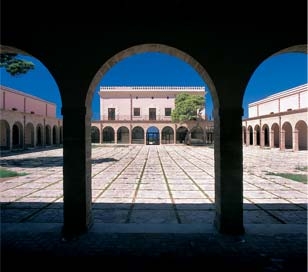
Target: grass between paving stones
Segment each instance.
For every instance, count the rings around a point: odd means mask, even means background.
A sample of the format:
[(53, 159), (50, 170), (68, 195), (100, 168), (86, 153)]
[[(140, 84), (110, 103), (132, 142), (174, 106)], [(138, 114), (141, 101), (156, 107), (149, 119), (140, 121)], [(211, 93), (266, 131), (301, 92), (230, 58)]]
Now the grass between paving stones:
[(308, 182), (308, 175), (306, 174), (302, 174), (286, 173), (277, 173), (269, 172), (265, 174), (267, 175), (271, 175), (283, 177), (288, 179), (292, 180), (306, 184), (308, 183), (307, 180)]
[(15, 171), (10, 170), (0, 167), (0, 178), (12, 177), (19, 176), (23, 176), (28, 174), (23, 172), (19, 173)]

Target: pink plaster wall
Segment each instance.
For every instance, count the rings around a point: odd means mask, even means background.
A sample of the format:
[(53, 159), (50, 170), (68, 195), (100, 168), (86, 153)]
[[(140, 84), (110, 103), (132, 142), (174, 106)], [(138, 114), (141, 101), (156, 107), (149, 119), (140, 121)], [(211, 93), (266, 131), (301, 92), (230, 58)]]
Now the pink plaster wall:
[(308, 104), (307, 100), (308, 96), (308, 84), (304, 84), (294, 88), (281, 92), (250, 104), (249, 103), (248, 110), (248, 117), (250, 118), (269, 114), (273, 112), (274, 113), (284, 112), (290, 109), (295, 110), (305, 108)]
[(20, 112), (24, 112), (29, 113), (33, 112), (35, 114), (51, 117), (56, 117), (56, 106), (55, 104), (27, 94), (4, 86), (0, 86), (0, 99), (1, 97), (0, 107), (1, 109), (10, 110), (15, 109)]
[[(129, 120), (132, 114), (133, 120), (144, 119), (149, 119), (149, 108), (156, 108), (156, 120), (170, 120), (171, 118), (165, 116), (165, 108), (169, 108), (174, 109), (175, 105), (175, 99), (176, 95), (182, 92), (186, 92), (197, 95), (205, 95), (205, 88), (203, 87), (152, 87), (136, 87), (101, 87), (100, 92), (100, 114), (102, 120), (108, 118), (108, 108), (115, 108), (116, 116), (116, 120)], [(140, 117), (135, 117), (133, 114), (133, 108), (140, 108)]]

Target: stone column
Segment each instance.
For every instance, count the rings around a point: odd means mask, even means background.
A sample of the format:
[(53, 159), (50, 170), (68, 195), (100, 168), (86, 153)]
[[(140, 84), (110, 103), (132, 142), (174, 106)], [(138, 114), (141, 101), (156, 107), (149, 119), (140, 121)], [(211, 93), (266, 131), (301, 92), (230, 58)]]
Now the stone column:
[(232, 234), (236, 235), (244, 233), (243, 218), (243, 160), (241, 135), (242, 131), (242, 116), (243, 110), (240, 108), (231, 108), (225, 109), (215, 110), (215, 138), (214, 142), (215, 152), (215, 203), (216, 208), (215, 221), (214, 223), (219, 232), (227, 234)]
[(63, 237), (67, 239), (73, 238), (87, 231), (92, 223), (91, 200), (92, 202), (91, 189), (91, 124), (90, 117), (86, 116), (86, 109), (83, 107), (62, 107), (63, 123), (63, 172), (64, 208), (63, 210), (64, 214)]
[(246, 129), (246, 146), (249, 146), (250, 144), (250, 131), (247, 127)]
[(265, 144), (265, 133), (264, 129), (262, 129), (260, 135), (260, 148), (264, 148)]
[(270, 148), (274, 148), (274, 132), (272, 129), (269, 134), (270, 136)]
[(283, 130), (281, 130), (280, 135), (280, 143), (279, 141), (280, 150), (285, 150), (285, 131)]
[(114, 129), (114, 144), (117, 144), (117, 128), (116, 130), (114, 126), (110, 126)]
[(294, 129), (293, 134), (293, 145), (292, 143), (293, 147), (293, 151), (298, 151), (299, 149), (299, 139), (298, 130), (296, 129)]

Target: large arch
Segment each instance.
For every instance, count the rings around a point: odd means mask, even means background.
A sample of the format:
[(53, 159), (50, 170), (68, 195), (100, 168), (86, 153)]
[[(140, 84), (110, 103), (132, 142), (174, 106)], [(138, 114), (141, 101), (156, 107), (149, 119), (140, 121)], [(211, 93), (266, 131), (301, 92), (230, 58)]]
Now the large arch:
[(12, 148), (14, 149), (18, 149), (23, 148), (23, 132), (23, 128), (22, 124), (18, 121), (14, 123), (12, 127)]
[(280, 145), (280, 132), (279, 125), (276, 123), (274, 123), (271, 127), (271, 147), (275, 147), (278, 148)]
[(282, 143), (282, 148), (291, 149), (293, 148), (293, 135), (292, 124), (291, 126), (290, 122), (285, 122), (282, 126), (282, 135), (281, 139)]
[(139, 126), (137, 126), (132, 129), (132, 136), (131, 140), (132, 144), (144, 144), (144, 140), (145, 136), (144, 135), (145, 133), (143, 128)]
[(107, 126), (103, 128), (102, 135), (102, 142), (105, 143), (115, 143), (115, 132), (113, 128), (114, 127), (108, 126)]
[(160, 134), (159, 129), (155, 126), (151, 126), (147, 129), (146, 134), (146, 144), (149, 145), (159, 145), (160, 143)]
[(122, 127), (118, 128), (117, 133), (117, 143), (120, 144), (128, 144), (130, 143), (129, 138), (129, 129), (125, 126), (120, 126)]
[(27, 123), (25, 129), (25, 148), (30, 147), (34, 147), (34, 125), (31, 123)]
[(169, 126), (166, 126), (162, 129), (161, 134), (161, 143), (164, 144), (173, 144), (174, 142), (174, 132), (173, 128)]
[(187, 136), (189, 132), (187, 127), (181, 126), (178, 129), (177, 127), (176, 134), (176, 143), (181, 143), (181, 144), (186, 142)]
[(40, 147), (44, 145), (44, 137), (43, 128), (42, 124), (37, 124), (36, 129), (36, 146), (40, 146)]
[(199, 145), (200, 144), (204, 144), (205, 142), (205, 133), (203, 129), (199, 126), (194, 126), (190, 131), (190, 143), (193, 144)]
[(100, 141), (100, 134), (99, 130), (96, 126), (92, 126), (91, 129), (91, 142), (94, 143), (99, 143)]
[[(182, 55), (184, 61), (191, 62), (191, 55), (198, 61), (194, 67), (200, 72), (206, 65), (217, 90), (217, 98), (212, 94), (215, 106), (214, 114), (215, 126), (215, 189), (216, 215), (215, 224), (220, 232), (238, 234), (243, 232), (242, 211), (242, 163), (241, 118), (243, 113), (242, 98), (250, 75), (260, 62), (270, 55), (288, 46), (306, 44), (307, 36), (305, 17), (301, 11), (306, 9), (304, 5), (289, 5), (277, 20), (273, 20), (272, 13), (262, 17), (264, 24), (256, 24), (257, 17), (245, 10), (238, 13), (229, 12), (230, 16), (225, 24), (220, 19), (218, 25), (210, 19), (192, 8), (190, 13), (185, 10), (171, 26), (163, 23), (170, 20), (170, 12), (175, 10), (175, 6), (165, 12), (165, 17), (159, 19), (162, 24), (149, 29), (145, 19), (141, 27), (138, 21), (138, 31), (133, 23), (134, 17), (128, 12), (122, 12), (126, 24), (120, 26), (107, 21), (102, 30), (100, 13), (97, 17), (91, 12), (83, 12), (85, 25), (80, 26), (80, 17), (75, 14), (67, 21), (67, 15), (56, 4), (52, 7), (57, 13), (57, 20), (50, 20), (53, 13), (39, 13), (41, 26), (37, 27), (37, 14), (31, 5), (25, 5), (26, 9), (16, 9), (20, 16), (15, 16), (20, 27), (16, 29), (12, 24), (4, 24), (1, 31), (3, 44), (13, 44), (30, 52), (42, 59), (53, 72), (59, 83), (62, 99), (64, 160), (63, 164), (64, 186), (64, 236), (74, 236), (86, 231), (91, 225), (91, 162), (90, 111), (92, 97), (99, 78), (116, 63), (127, 56), (137, 53), (139, 49), (133, 46), (137, 44), (154, 41), (160, 44), (169, 44), (173, 47), (165, 47), (167, 53), (174, 53), (173, 48), (175, 47), (188, 53)], [(232, 18), (242, 19), (235, 15), (245, 16), (245, 28)], [(192, 14), (190, 23), (181, 19), (188, 14)], [(291, 20), (284, 20), (289, 14), (297, 14)], [(279, 5), (277, 12), (283, 9), (284, 5)], [(100, 69), (101, 63), (105, 63), (104, 70)], [(136, 50), (127, 51), (132, 45)], [(160, 50), (159, 46), (153, 45), (154, 49)], [(97, 82), (92, 78), (96, 72)], [(159, 30), (162, 25), (165, 31)], [(267, 11), (262, 5), (262, 11)], [(208, 25), (204, 20), (210, 20)], [(90, 21), (98, 18), (97, 22)], [(87, 21), (86, 14), (90, 16)]]
[(0, 150), (9, 150), (10, 148), (10, 128), (9, 123), (5, 120), (0, 120)]
[(253, 137), (254, 133), (253, 135), (253, 130), (252, 126), (249, 126), (248, 129), (248, 134), (249, 140), (247, 144), (249, 145), (253, 145)]
[(46, 146), (50, 146), (52, 144), (51, 135), (51, 129), (50, 125), (46, 125), (45, 128), (45, 144)]
[(59, 140), (58, 139), (58, 129), (56, 125), (54, 125), (52, 129), (52, 144), (54, 145), (58, 144)]
[(266, 124), (265, 123), (262, 127), (261, 136), (261, 146), (264, 147), (269, 147), (270, 145), (269, 140), (270, 142), (269, 133), (269, 126)]
[(307, 136), (308, 135), (307, 126), (306, 122), (302, 120), (301, 120), (297, 122), (295, 126), (295, 132), (297, 133), (296, 138), (297, 136), (296, 142), (297, 140), (298, 149), (301, 150), (307, 150), (308, 141)]

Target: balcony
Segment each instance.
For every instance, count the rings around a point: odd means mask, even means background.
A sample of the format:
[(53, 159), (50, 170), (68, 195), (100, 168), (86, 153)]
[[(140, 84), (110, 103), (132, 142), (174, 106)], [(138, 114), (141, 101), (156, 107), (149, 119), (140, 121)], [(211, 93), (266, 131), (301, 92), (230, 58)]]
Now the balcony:
[(111, 116), (105, 115), (101, 115), (100, 118), (101, 121), (108, 122), (171, 122), (171, 116), (157, 115), (142, 115), (138, 116), (122, 115), (115, 115)]

